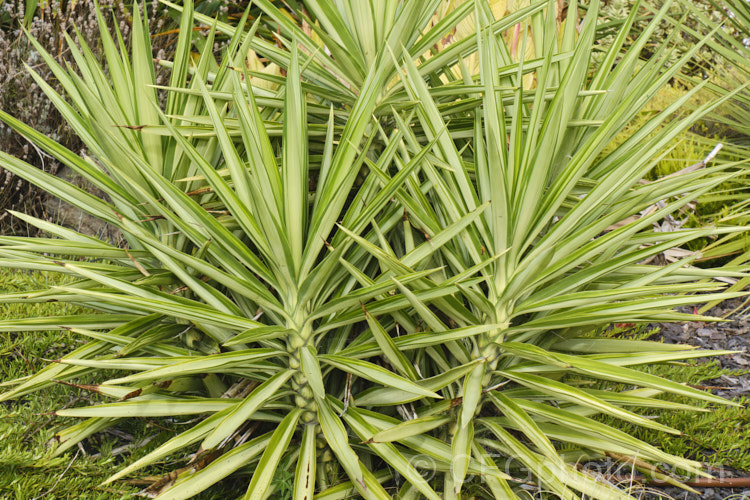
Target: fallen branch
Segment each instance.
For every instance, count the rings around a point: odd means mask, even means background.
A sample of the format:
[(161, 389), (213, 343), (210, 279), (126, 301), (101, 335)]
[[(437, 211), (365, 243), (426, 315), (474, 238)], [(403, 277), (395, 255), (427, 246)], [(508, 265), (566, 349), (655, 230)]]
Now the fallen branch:
[[(688, 481), (681, 481), (685, 486), (704, 488), (743, 488), (750, 487), (750, 477), (735, 477), (733, 478), (698, 478)], [(617, 483), (625, 481), (631, 481), (650, 485), (661, 486), (672, 486), (667, 482), (662, 480), (645, 478), (644, 476), (634, 475), (615, 475), (611, 476), (607, 476), (607, 479)]]

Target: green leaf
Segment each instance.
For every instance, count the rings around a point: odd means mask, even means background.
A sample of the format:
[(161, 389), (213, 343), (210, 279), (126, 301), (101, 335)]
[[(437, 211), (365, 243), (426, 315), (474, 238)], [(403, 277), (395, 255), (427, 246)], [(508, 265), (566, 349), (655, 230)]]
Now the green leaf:
[(329, 354), (319, 356), (320, 360), (343, 371), (356, 375), (376, 383), (388, 386), (411, 394), (442, 399), (440, 395), (430, 390), (425, 389), (421, 385), (399, 376), (375, 364), (361, 360), (351, 359), (336, 355)]
[(448, 422), (451, 419), (448, 417), (434, 416), (428, 416), (406, 421), (395, 426), (378, 432), (370, 437), (367, 442), (374, 442), (381, 443), (398, 441), (402, 439), (416, 435), (423, 434)]
[(288, 370), (274, 375), (256, 388), (239, 404), (226, 417), (223, 421), (216, 426), (210, 435), (206, 437), (201, 445), (201, 449), (208, 450), (214, 448), (237, 429), (267, 402), (275, 396), (287, 381), (295, 372)]
[(295, 429), (302, 410), (297, 408), (291, 411), (279, 424), (274, 431), (256, 468), (244, 498), (248, 500), (260, 500), (264, 498), (266, 492), (270, 486), (280, 461), (285, 452), (288, 447)]
[(300, 363), (301, 369), (307, 379), (309, 385), (315, 397), (320, 400), (325, 399), (325, 387), (321, 368), (318, 360), (319, 358), (315, 349), (311, 346), (303, 347), (299, 350), (300, 356)]
[(297, 462), (297, 466), (294, 478), (294, 485), (293, 500), (308, 500), (312, 499), (315, 491), (316, 475), (316, 469), (317, 465), (316, 458), (316, 434), (314, 425), (307, 425), (304, 427), (300, 453), (300, 457)]
[(179, 478), (173, 486), (160, 493), (156, 498), (163, 500), (181, 500), (191, 498), (208, 488), (241, 467), (245, 465), (270, 446), (273, 436), (269, 432), (248, 442), (236, 447), (214, 460), (205, 467), (183, 478)]
[(365, 315), (372, 334), (384, 355), (395, 369), (405, 377), (413, 381), (418, 378), (418, 374), (408, 359), (397, 347), (388, 333), (375, 318), (370, 315), (365, 308)]
[[(140, 400), (132, 400), (121, 402), (104, 404), (87, 407), (62, 409), (55, 412), (57, 416), (80, 417), (135, 417), (189, 415), (218, 412), (230, 407), (235, 407), (238, 402), (227, 399), (218, 399), (198, 398), (184, 399), (160, 397), (151, 399), (147, 398)], [(263, 420), (278, 421), (277, 416), (264, 412), (256, 412), (256, 419)]]
[[(357, 401), (360, 406), (390, 406), (398, 404), (403, 404), (420, 398), (414, 392), (388, 387), (380, 388), (371, 389), (357, 396)], [(424, 389), (437, 391), (462, 378), (472, 371), (481, 360), (477, 360), (467, 364), (456, 367), (426, 379), (421, 379), (420, 384)]]
[[(264, 360), (278, 355), (279, 351), (272, 349), (264, 349), (251, 349), (196, 357), (175, 362), (176, 360), (166, 360), (166, 365), (155, 368), (139, 373), (120, 378), (108, 380), (107, 384), (119, 384), (147, 380), (165, 379), (192, 374), (219, 372), (231, 368), (239, 368), (253, 361)], [(114, 359), (112, 364), (117, 363)]]

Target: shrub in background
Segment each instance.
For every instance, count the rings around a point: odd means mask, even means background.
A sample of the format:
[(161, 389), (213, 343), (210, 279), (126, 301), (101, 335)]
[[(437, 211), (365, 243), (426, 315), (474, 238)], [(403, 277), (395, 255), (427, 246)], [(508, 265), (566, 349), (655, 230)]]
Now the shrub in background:
[[(36, 2), (14, 1), (0, 2), (0, 109), (29, 125), (75, 152), (82, 152), (86, 147), (39, 85), (34, 80), (26, 69), (25, 64), (34, 69), (54, 89), (60, 93), (62, 87), (42, 58), (41, 54), (24, 33), (23, 28), (61, 65), (77, 64), (65, 38), (72, 36), (94, 49), (93, 53), (97, 61), (103, 62), (99, 41), (100, 36), (96, 13), (100, 10), (112, 15), (122, 34), (124, 43), (130, 44), (130, 15), (124, 1), (104, 0), (98, 3), (93, 0), (74, 1), (54, 0), (30, 10)], [(115, 236), (103, 226), (51, 198), (43, 191), (7, 170), (1, 170), (0, 175), (0, 234), (35, 234), (37, 229), (10, 215), (6, 210), (16, 210), (73, 227), (89, 234), (98, 234), (112, 240)], [(23, 137), (16, 135), (4, 124), (0, 122), (0, 150), (7, 152), (47, 172), (70, 179), (87, 189), (92, 188), (54, 158), (44, 153)], [(149, 8), (155, 19), (153, 32), (160, 31), (171, 23), (164, 15), (165, 9), (156, 1)], [(175, 37), (163, 36), (156, 39), (158, 56), (165, 57)]]
[[(750, 202), (747, 195), (750, 176), (748, 165), (750, 158), (750, 92), (747, 86), (750, 79), (750, 3), (741, 0), (709, 1), (710, 10), (687, 0), (680, 3), (693, 21), (688, 25), (679, 25), (674, 19), (669, 22), (685, 35), (694, 38), (710, 30), (716, 34), (706, 42), (706, 49), (697, 53), (696, 62), (702, 69), (704, 78), (708, 80), (705, 88), (710, 96), (732, 94), (731, 98), (713, 112), (706, 116), (706, 121), (724, 137), (725, 146), (716, 160), (729, 164), (738, 173), (733, 181), (708, 194), (703, 200), (714, 209), (703, 216), (704, 220), (720, 226), (729, 224), (746, 225), (750, 222)], [(746, 232), (727, 235), (710, 244), (702, 251), (706, 257), (719, 256), (727, 260), (730, 267), (750, 263), (750, 239)], [(750, 281), (745, 278), (736, 281), (729, 290), (733, 291), (746, 289)], [(711, 300), (701, 310), (706, 311), (717, 304)], [(699, 80), (687, 77), (687, 81), (695, 85)]]
[[(727, 92), (746, 83), (750, 78), (750, 6), (747, 1), (731, 0), (719, 2), (712, 0), (710, 2), (714, 13), (719, 14), (719, 19), (699, 11), (691, 6), (690, 13), (700, 24), (703, 29), (714, 29), (718, 24), (724, 28), (717, 30), (717, 37), (708, 44), (714, 58), (702, 58), (706, 71)], [(737, 94), (732, 100), (731, 105), (725, 106), (711, 118), (726, 127), (727, 133), (736, 144), (750, 149), (750, 127), (747, 122), (750, 118), (750, 93), (746, 90)], [(712, 90), (722, 93), (720, 89), (712, 85)]]

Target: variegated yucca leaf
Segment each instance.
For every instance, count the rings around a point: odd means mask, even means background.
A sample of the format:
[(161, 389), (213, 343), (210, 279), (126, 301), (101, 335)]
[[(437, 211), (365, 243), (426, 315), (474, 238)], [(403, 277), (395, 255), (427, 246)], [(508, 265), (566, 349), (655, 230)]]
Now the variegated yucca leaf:
[[(447, 499), (460, 497), (469, 457), (481, 461), (482, 448), (474, 444), (478, 432), (489, 433), (499, 444), (481, 443), (519, 461), (560, 497), (570, 497), (575, 490), (596, 496), (603, 495), (594, 481), (571, 472), (560, 482), (558, 469), (550, 468), (551, 442), (539, 425), (547, 426), (551, 419), (524, 407), (525, 402), (554, 401), (588, 421), (580, 429), (590, 428), (588, 416), (604, 412), (634, 424), (665, 429), (579, 386), (581, 379), (596, 379), (687, 395), (685, 387), (654, 378), (626, 367), (687, 354), (670, 352), (648, 355), (627, 341), (605, 355), (578, 352), (579, 347), (596, 350), (597, 342), (577, 337), (601, 323), (671, 321), (690, 318), (674, 311), (674, 307), (693, 302), (695, 291), (708, 292), (702, 299), (726, 298), (712, 282), (684, 286), (688, 275), (707, 273), (683, 267), (689, 259), (664, 267), (643, 264), (649, 257), (693, 239), (722, 232), (735, 233), (745, 228), (699, 229), (653, 234), (652, 224), (736, 174), (724, 164), (652, 183), (640, 182), (675, 136), (721, 103), (711, 102), (682, 119), (671, 119), (690, 94), (656, 116), (614, 151), (601, 153), (700, 46), (669, 68), (664, 63), (669, 48), (662, 45), (646, 64), (638, 58), (656, 24), (663, 21), (670, 5), (665, 5), (651, 25), (622, 56), (620, 50), (638, 10), (634, 10), (619, 37), (607, 49), (600, 67), (591, 64), (596, 25), (596, 3), (592, 3), (579, 31), (573, 29), (576, 12), (571, 4), (563, 33), (555, 35), (555, 18), (539, 14), (536, 47), (543, 47), (544, 59), (534, 71), (536, 88), (525, 90), (523, 60), (516, 74), (504, 74), (502, 69), (513, 63), (508, 41), (480, 24), (477, 31), (480, 74), (470, 82), (476, 86), (477, 105), (452, 116), (434, 97), (442, 86), (422, 79), (417, 64), (404, 60), (404, 86), (416, 105), (413, 110), (421, 130), (395, 116), (401, 130), (414, 131), (406, 140), (414, 145), (437, 140), (432, 151), (438, 162), (425, 163), (423, 180), (400, 194), (408, 219), (402, 243), (392, 250), (404, 262), (417, 253), (411, 223), (427, 235), (490, 204), (470, 226), (422, 265), (441, 268), (445, 281), (475, 267), (485, 281), (460, 287), (463, 303), (454, 306), (420, 298), (407, 290), (400, 291), (431, 330), (494, 323), (500, 327), (465, 339), (438, 355), (429, 353), (431, 367), (420, 366), (420, 373), (434, 376), (455, 364), (478, 363), (465, 377), (450, 433), (454, 467), (443, 488)], [(652, 456), (653, 450), (622, 444), (627, 456), (636, 454), (698, 474), (698, 464), (687, 460)], [(475, 418), (494, 410), (504, 415), (501, 426), (525, 433), (523, 442), (494, 424), (477, 426)], [(607, 439), (596, 445), (558, 432), (554, 439), (604, 454), (615, 441)], [(509, 383), (525, 389), (512, 400), (484, 396)], [(470, 123), (466, 135), (445, 137), (440, 131), (463, 119)], [(744, 277), (743, 267), (704, 274)], [(370, 403), (391, 394), (385, 390), (369, 392), (364, 400)], [(719, 403), (722, 399), (687, 389), (689, 396)], [(381, 261), (387, 258), (383, 247), (368, 250)], [(489, 9), (476, 9), (480, 19), (492, 20)], [(501, 98), (503, 89), (516, 89), (510, 102)], [(629, 220), (657, 203), (660, 209)], [(502, 486), (495, 486), (494, 494), (501, 499)], [(520, 444), (531, 447), (522, 454)]]
[[(123, 248), (26, 215), (15, 214), (50, 234), (49, 238), (0, 237), (0, 261), (3, 266), (63, 273), (70, 277), (63, 285), (2, 296), (0, 302), (69, 301), (99, 312), (69, 317), (2, 321), (0, 332), (69, 328), (88, 342), (36, 374), (6, 384), (2, 400), (23, 396), (60, 382), (111, 397), (109, 403), (58, 410), (57, 415), (88, 419), (59, 432), (59, 453), (123, 419), (143, 416), (188, 418), (192, 424), (110, 478), (113, 482), (168, 457), (197, 451), (192, 463), (161, 489), (157, 498), (190, 498), (233, 473), (249, 475), (244, 499), (274, 498), (277, 477), (291, 474), (294, 500), (346, 498), (459, 498), (475, 487), (486, 488), (496, 498), (514, 498), (521, 487), (516, 467), (527, 467), (545, 487), (562, 497), (623, 498), (626, 494), (578, 472), (559, 451), (561, 443), (589, 457), (610, 452), (699, 474), (699, 463), (665, 453), (595, 419), (601, 413), (638, 425), (677, 432), (632, 410), (639, 407), (687, 408), (652, 398), (665, 391), (722, 404), (720, 398), (637, 371), (636, 366), (708, 355), (686, 347), (589, 337), (584, 334), (610, 322), (676, 321), (687, 318), (674, 308), (696, 301), (693, 292), (707, 292), (707, 299), (732, 297), (712, 277), (745, 277), (744, 268), (691, 269), (681, 261), (665, 267), (643, 264), (649, 257), (698, 237), (739, 230), (706, 228), (655, 234), (651, 224), (732, 176), (721, 165), (650, 183), (639, 183), (672, 138), (717, 105), (712, 103), (679, 120), (672, 117), (688, 97), (669, 107), (606, 156), (602, 151), (680, 67), (662, 65), (669, 48), (663, 45), (647, 64), (637, 54), (650, 41), (647, 29), (624, 57), (619, 54), (628, 29), (606, 50), (602, 66), (592, 65), (598, 2), (582, 17), (572, 3), (563, 16), (556, 1), (531, 2), (498, 19), (487, 1), (464, 1), (435, 21), (442, 0), (307, 0), (294, 18), (267, 0), (255, 1), (265, 16), (231, 26), (195, 13), (190, 0), (179, 6), (181, 25), (168, 86), (156, 87), (146, 22), (134, 8), (132, 52), (100, 20), (107, 75), (88, 48), (69, 40), (78, 68), (63, 68), (38, 47), (67, 92), (63, 98), (37, 79), (85, 143), (89, 154), (80, 157), (2, 112), (3, 121), (108, 195), (102, 199), (1, 152), (0, 165), (123, 232)], [(252, 51), (281, 67), (283, 78), (248, 69), (245, 58)], [(219, 62), (212, 52), (217, 31), (231, 38)], [(469, 32), (438, 51), (433, 47), (458, 27)], [(279, 46), (254, 36), (260, 26), (278, 33)], [(590, 387), (597, 379), (631, 389), (606, 391)], [(205, 39), (192, 37), (195, 22), (211, 25)], [(94, 375), (102, 382), (92, 387), (77, 380)], [(659, 211), (630, 219), (658, 202)]]
[[(704, 90), (693, 97), (696, 103), (713, 97), (731, 94), (730, 98), (705, 116), (708, 133), (722, 137), (718, 139), (688, 134), (688, 138), (707, 153), (707, 158), (716, 163), (723, 163), (728, 171), (734, 171), (737, 175), (728, 182), (702, 196), (699, 201), (705, 206), (697, 214), (701, 223), (722, 226), (747, 225), (750, 220), (747, 186), (750, 182), (750, 156), (748, 152), (750, 133), (750, 89), (747, 85), (750, 79), (750, 4), (743, 0), (711, 1), (704, 6), (686, 0), (681, 0), (674, 5), (673, 13), (682, 12), (689, 16), (690, 22), (682, 25), (679, 20), (666, 17), (668, 25), (685, 40), (697, 40), (709, 31), (714, 35), (705, 40), (705, 48), (692, 53), (685, 70), (676, 76), (693, 85), (701, 84)], [(745, 232), (730, 232), (706, 244), (696, 256), (698, 261), (723, 259), (729, 269), (750, 263), (750, 243)], [(727, 291), (743, 291), (750, 282), (749, 278), (728, 278), (723, 281), (731, 284)], [(721, 300), (709, 300), (700, 308), (700, 312), (708, 311)], [(655, 13), (657, 8), (644, 1), (641, 12)], [(607, 28), (602, 27), (601, 32), (618, 26), (619, 22), (614, 19)], [(705, 160), (692, 166), (701, 168), (707, 164)], [(746, 308), (746, 300), (736, 308)], [(700, 68), (700, 77), (696, 73), (696, 68)]]
[[(750, 177), (750, 89), (746, 86), (750, 80), (750, 3), (740, 0), (729, 0), (725, 2), (710, 2), (714, 10), (710, 17), (688, 2), (681, 3), (703, 30), (716, 30), (716, 36), (706, 43), (715, 59), (699, 58), (709, 80), (707, 89), (716, 95), (732, 94), (731, 99), (708, 116), (708, 120), (717, 123), (726, 143), (716, 159), (739, 172), (739, 176), (731, 183), (711, 192), (704, 198), (707, 202), (721, 206), (721, 211), (705, 215), (704, 219), (709, 220), (719, 226), (745, 224), (750, 222), (750, 201), (747, 195)], [(725, 236), (707, 245), (703, 252), (706, 257), (730, 257), (727, 266), (746, 265), (750, 260), (750, 240), (747, 235), (734, 233)], [(750, 278), (741, 278), (731, 285), (729, 291), (740, 291), (746, 289), (750, 283)], [(679, 27), (689, 36), (695, 36), (695, 30), (684, 26)], [(700, 311), (705, 311), (716, 305), (716, 301), (710, 301)], [(738, 309), (747, 307), (746, 300)]]

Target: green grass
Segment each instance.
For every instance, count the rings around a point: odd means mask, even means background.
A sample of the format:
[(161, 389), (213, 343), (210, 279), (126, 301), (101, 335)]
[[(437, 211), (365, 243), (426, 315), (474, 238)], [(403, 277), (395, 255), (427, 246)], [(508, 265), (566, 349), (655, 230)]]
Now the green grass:
[[(121, 485), (102, 488), (97, 486), (114, 470), (114, 466), (119, 459), (108, 454), (115, 443), (114, 435), (94, 436), (98, 443), (88, 442), (83, 447), (89, 454), (102, 452), (103, 459), (97, 461), (77, 450), (53, 458), (53, 447), (47, 443), (53, 438), (59, 420), (45, 413), (72, 403), (78, 398), (91, 398), (85, 391), (57, 386), (44, 391), (42, 397), (35, 395), (0, 404), (0, 498), (29, 500), (50, 491), (44, 498), (110, 499), (127, 497), (138, 489)], [(30, 374), (46, 365), (45, 359), (56, 359), (68, 352), (80, 340), (68, 332), (50, 331), (23, 333), (0, 333), (0, 380), (6, 381)], [(74, 314), (79, 308), (61, 303), (13, 304), (0, 306), (0, 319)], [(41, 287), (51, 278), (42, 274), (2, 269), (0, 273), (0, 292), (13, 292)]]
[[(726, 406), (716, 406), (703, 402), (672, 395), (663, 395), (663, 399), (711, 410), (707, 412), (677, 411), (639, 408), (632, 409), (641, 414), (652, 416), (661, 423), (681, 431), (683, 435), (679, 436), (622, 423), (610, 417), (600, 417), (600, 421), (618, 428), (641, 440), (659, 447), (669, 453), (690, 458), (715, 467), (730, 467), (743, 471), (750, 471), (750, 412), (746, 409), (750, 403), (750, 398), (745, 397), (734, 400), (742, 407)], [(747, 374), (747, 370), (732, 370), (722, 368), (717, 359), (668, 364), (644, 366), (640, 367), (642, 371), (678, 382), (696, 386), (711, 385), (710, 381), (723, 375), (732, 376)], [(656, 332), (652, 331), (638, 332), (633, 338), (647, 338)], [(604, 385), (603, 389), (612, 388)]]
[[(97, 394), (67, 386), (59, 385), (14, 401), (0, 403), (0, 500), (30, 500), (46, 493), (44, 500), (64, 499), (103, 500), (130, 498), (144, 487), (132, 485), (122, 481), (102, 487), (98, 485), (125, 465), (139, 458), (180, 430), (180, 422), (167, 422), (162, 419), (146, 419), (122, 422), (115, 429), (124, 433), (119, 435), (107, 432), (98, 433), (82, 442), (83, 450), (75, 448), (55, 458), (52, 441), (56, 431), (80, 419), (54, 417), (48, 413), (66, 406), (83, 406), (101, 401)], [(48, 332), (0, 333), (0, 383), (31, 374), (47, 365), (48, 360), (58, 359), (86, 340), (65, 330)], [(0, 320), (30, 317), (75, 314), (80, 308), (63, 303), (44, 303), (40, 304), (0, 304)], [(0, 269), (0, 294), (40, 288), (60, 279), (40, 273)], [(194, 498), (206, 500), (234, 498), (239, 494), (238, 486), (248, 484), (239, 479), (241, 472)], [(185, 466), (188, 456), (174, 456), (157, 467), (146, 468), (138, 477), (160, 477), (173, 469)], [(288, 483), (283, 476), (274, 479), (277, 498), (287, 497)], [(148, 444), (114, 455), (110, 451), (124, 445), (142, 442), (149, 437), (153, 438)], [(78, 382), (91, 384), (99, 381), (92, 379)]]

